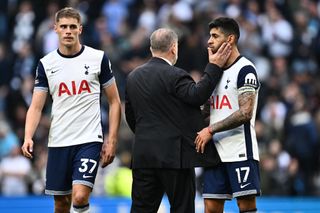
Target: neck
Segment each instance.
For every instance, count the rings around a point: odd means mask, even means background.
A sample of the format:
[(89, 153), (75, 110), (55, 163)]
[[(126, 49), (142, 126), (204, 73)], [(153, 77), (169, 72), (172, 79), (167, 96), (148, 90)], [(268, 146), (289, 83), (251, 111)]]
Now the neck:
[(169, 57), (168, 54), (153, 54), (153, 58), (154, 57), (165, 59), (169, 61), (172, 66), (173, 62), (172, 58)]
[(59, 51), (64, 55), (66, 55), (70, 56), (74, 55), (80, 51), (82, 46), (79, 42), (78, 44), (71, 46), (60, 45), (59, 47)]
[(224, 67), (228, 67), (232, 64), (233, 64), (236, 59), (240, 56), (239, 49), (238, 51), (237, 47), (234, 47), (232, 50), (231, 54)]

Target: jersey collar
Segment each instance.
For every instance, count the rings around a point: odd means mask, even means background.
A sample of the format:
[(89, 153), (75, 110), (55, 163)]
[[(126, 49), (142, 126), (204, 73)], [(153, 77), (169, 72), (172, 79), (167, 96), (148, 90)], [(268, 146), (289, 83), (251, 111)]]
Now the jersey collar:
[(57, 50), (58, 54), (62, 57), (67, 58), (73, 58), (79, 56), (84, 50), (85, 46), (83, 44), (79, 52), (73, 55), (65, 55), (60, 52), (58, 48)]

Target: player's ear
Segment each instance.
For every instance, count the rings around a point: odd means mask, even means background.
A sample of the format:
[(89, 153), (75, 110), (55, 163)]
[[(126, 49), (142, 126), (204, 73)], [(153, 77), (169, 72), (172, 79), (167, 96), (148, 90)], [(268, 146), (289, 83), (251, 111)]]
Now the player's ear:
[(79, 30), (79, 35), (81, 35), (83, 27), (80, 23)]
[(228, 35), (227, 42), (230, 44), (234, 44), (235, 42), (235, 37), (232, 33), (231, 35)]

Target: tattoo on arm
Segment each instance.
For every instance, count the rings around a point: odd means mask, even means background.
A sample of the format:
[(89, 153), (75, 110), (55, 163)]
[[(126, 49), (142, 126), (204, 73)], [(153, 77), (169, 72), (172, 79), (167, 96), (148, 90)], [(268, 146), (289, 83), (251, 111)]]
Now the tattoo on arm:
[(254, 106), (256, 93), (254, 92), (246, 92), (241, 94), (240, 94), (238, 98), (239, 104), (239, 110), (236, 111), (229, 116), (222, 120), (212, 125), (211, 126), (213, 132), (219, 132), (232, 129), (237, 127), (243, 124), (251, 119)]

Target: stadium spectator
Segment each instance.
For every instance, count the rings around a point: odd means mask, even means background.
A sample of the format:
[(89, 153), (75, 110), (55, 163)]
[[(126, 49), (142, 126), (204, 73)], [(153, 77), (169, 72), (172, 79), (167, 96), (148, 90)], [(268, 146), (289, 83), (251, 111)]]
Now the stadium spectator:
[(19, 142), (18, 138), (14, 132), (11, 129), (7, 121), (5, 120), (0, 120), (0, 162), (1, 160), (1, 159), (9, 155), (16, 146), (19, 146)]
[(284, 150), (281, 142), (277, 139), (272, 139), (269, 143), (266, 151), (261, 153), (261, 167), (262, 171), (261, 176), (261, 184), (264, 195), (278, 195), (283, 196), (295, 193), (295, 186), (298, 179), (299, 164), (296, 158), (292, 158), (288, 152)]
[(289, 57), (292, 51), (291, 43), (293, 38), (293, 33), (292, 24), (285, 19), (278, 9), (274, 6), (271, 5), (266, 8), (266, 14), (261, 20), (259, 24), (261, 28), (262, 32), (262, 39), (265, 46), (270, 57)]
[(28, 177), (30, 173), (31, 169), (31, 164), (30, 160), (22, 156), (20, 146), (15, 145), (10, 152), (10, 154), (2, 159), (0, 165), (1, 187), (1, 191), (2, 195), (7, 196), (17, 196), (28, 195), (29, 193), (28, 187), (29, 185)]
[(129, 6), (131, 2), (132, 4), (132, 0), (106, 0), (105, 3), (102, 8), (102, 14), (106, 17), (107, 23), (106, 21), (108, 32), (110, 32), (113, 37), (117, 37), (121, 35), (122, 34), (121, 30), (124, 23), (128, 17), (128, 4)]
[(54, 16), (57, 11), (58, 11), (59, 7), (58, 3), (53, 1), (50, 1), (47, 6), (46, 9), (46, 15), (45, 19), (43, 19), (37, 28), (34, 43), (35, 43), (36, 51), (38, 55), (45, 55), (54, 50), (58, 48), (58, 38), (54, 30)]
[(296, 193), (299, 195), (310, 195), (312, 191), (313, 186), (312, 185), (313, 177), (318, 167), (314, 164), (309, 162), (316, 162), (316, 151), (318, 139), (318, 133), (316, 127), (315, 122), (308, 109), (306, 101), (306, 97), (300, 92), (295, 98), (294, 104), (292, 108), (289, 112), (287, 118), (287, 124), (285, 125), (284, 134), (285, 141), (284, 145), (290, 154), (291, 155), (298, 160), (299, 166), (299, 170), (298, 175), (301, 181), (300, 186), (296, 188)]
[(11, 80), (10, 85), (13, 90), (19, 90), (23, 83), (24, 79), (34, 75), (35, 63), (35, 56), (32, 48), (31, 43), (26, 42), (22, 41), (21, 46), (17, 52), (16, 56), (13, 61), (12, 73), (13, 75)]
[(15, 19), (15, 24), (13, 33), (14, 39), (12, 43), (12, 47), (14, 52), (19, 52), (21, 48), (25, 45), (26, 42), (30, 42), (33, 35), (35, 31), (34, 21), (35, 19), (35, 13), (33, 9), (33, 6), (31, 2), (27, 0), (24, 1), (23, 0), (19, 6), (19, 12), (16, 14)]

